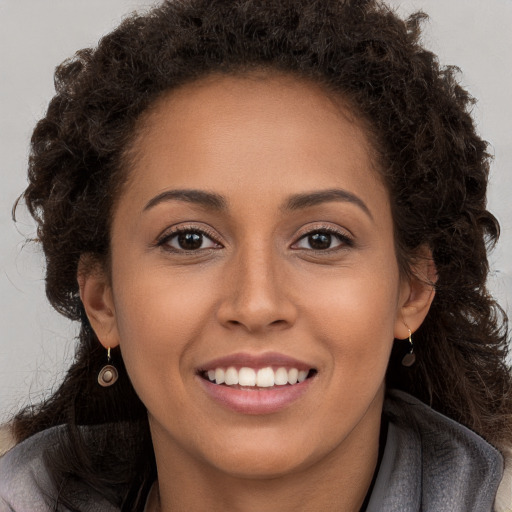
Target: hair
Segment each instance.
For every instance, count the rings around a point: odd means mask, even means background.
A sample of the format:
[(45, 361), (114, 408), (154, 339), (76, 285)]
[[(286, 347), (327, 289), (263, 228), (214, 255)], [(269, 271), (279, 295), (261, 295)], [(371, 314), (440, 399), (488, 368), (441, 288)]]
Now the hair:
[[(46, 292), (54, 309), (81, 324), (75, 360), (58, 390), (43, 403), (23, 410), (15, 419), (15, 433), (19, 441), (53, 425), (66, 424), (61, 445), (48, 464), (57, 482), (82, 478), (91, 488), (124, 510), (141, 510), (144, 492), (157, 475), (145, 408), (132, 387), (118, 349), (113, 351), (113, 358), (121, 379), (107, 390), (97, 385), (96, 376), (107, 357), (87, 320), (79, 295), (77, 273), (80, 256), (87, 254), (106, 264), (109, 258), (110, 228), (115, 202), (128, 175), (130, 150), (138, 132), (138, 120), (161, 96), (178, 87), (214, 73), (238, 75), (257, 70), (276, 71), (317, 83), (344, 99), (366, 126), (378, 156), (378, 165), (391, 199), (397, 257), (403, 271), (408, 272), (421, 247), (431, 250), (438, 276), (434, 301), (423, 324), (413, 337), (418, 363), (406, 369), (396, 362), (400, 354), (392, 353), (386, 384), (410, 393), (473, 430), (496, 446), (512, 442), (512, 377), (506, 362), (508, 341), (506, 316), (486, 290), (488, 268), (487, 251), (499, 238), (499, 224), (485, 206), (490, 157), (470, 115), (474, 101), (457, 82), (457, 67), (441, 67), (435, 55), (420, 45), (420, 26), (426, 15), (417, 12), (404, 21), (378, 0), (168, 0), (143, 15), (132, 14), (93, 49), (82, 49), (55, 70), (56, 94), (32, 135), (28, 186), (22, 197), (38, 225), (38, 237), (46, 258)], [(85, 435), (83, 425), (89, 425), (94, 435)], [(61, 496), (62, 503), (72, 503), (72, 497)]]

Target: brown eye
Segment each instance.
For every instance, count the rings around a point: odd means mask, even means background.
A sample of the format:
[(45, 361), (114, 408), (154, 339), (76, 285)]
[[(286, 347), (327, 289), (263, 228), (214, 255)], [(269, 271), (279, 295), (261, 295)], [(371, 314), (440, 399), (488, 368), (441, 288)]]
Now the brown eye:
[(307, 237), (309, 245), (313, 249), (318, 250), (322, 250), (330, 248), (332, 239), (332, 235), (327, 233), (315, 233)]
[(159, 244), (160, 245), (168, 248), (174, 251), (196, 251), (204, 249), (219, 248), (221, 246), (210, 238), (207, 234), (201, 231), (188, 229), (189, 230), (180, 230), (164, 238)]
[(293, 248), (301, 249), (305, 249), (317, 251), (325, 251), (338, 248), (349, 247), (353, 245), (353, 240), (343, 233), (339, 233), (334, 231), (324, 229), (322, 230), (313, 231), (301, 237), (296, 244), (294, 244)]
[(195, 250), (201, 248), (203, 241), (203, 235), (199, 233), (180, 233), (177, 237), (177, 242), (180, 248), (186, 250)]

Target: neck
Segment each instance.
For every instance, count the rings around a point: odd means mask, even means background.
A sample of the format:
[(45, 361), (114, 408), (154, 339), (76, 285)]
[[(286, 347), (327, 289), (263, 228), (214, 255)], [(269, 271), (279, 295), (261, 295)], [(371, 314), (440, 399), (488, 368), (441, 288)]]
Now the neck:
[(372, 470), (346, 471), (343, 479), (319, 479), (313, 480), (307, 472), (271, 480), (250, 480), (235, 478), (196, 480), (192, 478), (186, 482), (181, 479), (173, 478), (173, 482), (156, 482), (152, 501), (154, 505), (147, 508), (159, 512), (183, 512), (191, 510), (208, 510), (214, 512), (229, 510), (235, 512), (261, 512), (261, 510), (278, 510), (284, 512), (300, 511), (309, 512), (332, 512), (342, 510), (349, 512), (358, 512), (361, 508), (372, 479), (376, 461), (374, 461)]
[(259, 512), (263, 510), (279, 510), (283, 512), (314, 511), (331, 512), (342, 510), (349, 512), (359, 512), (371, 483), (378, 459), (381, 403), (370, 418), (365, 417), (357, 428), (328, 454), (298, 470), (266, 478), (259, 476), (255, 478), (230, 474), (209, 465), (187, 453), (174, 444), (166, 445), (160, 436), (153, 437), (157, 462), (158, 478), (156, 490), (158, 506), (147, 509), (162, 512), (179, 512), (193, 510), (208, 510), (213, 512), (229, 510), (235, 512)]

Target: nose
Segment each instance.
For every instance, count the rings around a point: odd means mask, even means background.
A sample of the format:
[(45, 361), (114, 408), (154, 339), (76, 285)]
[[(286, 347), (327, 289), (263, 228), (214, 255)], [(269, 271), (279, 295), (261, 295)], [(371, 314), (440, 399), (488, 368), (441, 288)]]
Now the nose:
[(235, 262), (231, 261), (226, 270), (227, 274), (224, 281), (223, 298), (217, 312), (219, 322), (227, 328), (241, 328), (250, 333), (263, 333), (269, 330), (277, 330), (289, 328), (295, 323), (297, 316), (297, 309), (288, 292), (291, 284), (279, 260), (279, 256), (264, 250), (253, 251), (249, 250), (237, 254)]

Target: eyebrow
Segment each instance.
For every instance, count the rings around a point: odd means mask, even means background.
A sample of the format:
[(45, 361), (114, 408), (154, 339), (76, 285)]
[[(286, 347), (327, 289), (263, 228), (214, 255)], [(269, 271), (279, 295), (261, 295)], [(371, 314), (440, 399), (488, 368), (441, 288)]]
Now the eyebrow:
[[(323, 203), (335, 201), (355, 204), (373, 220), (373, 217), (367, 205), (357, 196), (352, 193), (342, 189), (329, 189), (306, 193), (291, 195), (281, 209), (284, 210), (294, 211), (319, 205)], [(222, 211), (227, 209), (227, 202), (225, 198), (219, 194), (192, 189), (185, 189), (181, 190), (170, 190), (162, 192), (150, 200), (145, 206), (143, 211), (146, 211), (161, 203), (176, 200), (196, 204), (206, 208), (218, 211)]]
[(206, 208), (220, 211), (227, 208), (226, 200), (221, 196), (214, 193), (190, 189), (185, 189), (183, 190), (170, 190), (162, 192), (150, 200), (144, 207), (143, 211), (146, 211), (161, 203), (176, 200), (196, 204)]
[(352, 193), (342, 189), (327, 189), (308, 193), (292, 195), (285, 204), (284, 209), (293, 211), (315, 206), (326, 202), (330, 202), (334, 201), (351, 203), (357, 206), (368, 215), (370, 219), (374, 220), (372, 215), (369, 209), (362, 199)]

